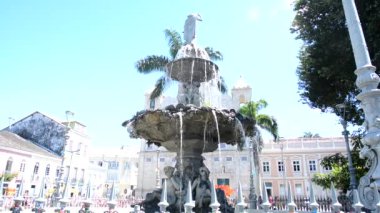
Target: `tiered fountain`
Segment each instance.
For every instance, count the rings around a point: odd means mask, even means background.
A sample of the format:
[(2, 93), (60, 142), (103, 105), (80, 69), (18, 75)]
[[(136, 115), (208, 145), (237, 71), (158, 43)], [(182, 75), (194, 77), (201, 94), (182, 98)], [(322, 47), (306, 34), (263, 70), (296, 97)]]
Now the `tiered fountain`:
[[(211, 183), (209, 179), (209, 171), (203, 162), (202, 153), (215, 151), (221, 142), (233, 145), (242, 143), (244, 139), (243, 127), (234, 110), (222, 110), (200, 105), (204, 102), (200, 94), (200, 85), (218, 81), (218, 66), (211, 61), (206, 51), (196, 46), (194, 41), (195, 37), (195, 25), (200, 15), (189, 15), (186, 21), (184, 32), (185, 44), (179, 51), (174, 61), (166, 65), (167, 76), (179, 82), (178, 105), (169, 105), (165, 109), (147, 110), (138, 113), (131, 119), (124, 122), (123, 126), (127, 127), (132, 138), (144, 138), (150, 143), (165, 147), (169, 151), (177, 153), (177, 159), (175, 167), (166, 167), (165, 172), (167, 179), (167, 194), (170, 212), (182, 212), (186, 194), (192, 194), (195, 201), (194, 212), (209, 212), (211, 199)], [(150, 212), (152, 208), (158, 211), (158, 206), (160, 190), (150, 194), (144, 203), (146, 212)], [(153, 200), (157, 200), (155, 204), (149, 203)]]

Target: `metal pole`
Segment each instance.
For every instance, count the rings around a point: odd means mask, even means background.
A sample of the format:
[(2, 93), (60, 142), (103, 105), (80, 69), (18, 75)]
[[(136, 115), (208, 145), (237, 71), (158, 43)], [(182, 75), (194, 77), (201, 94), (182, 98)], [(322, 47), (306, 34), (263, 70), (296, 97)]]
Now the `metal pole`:
[(347, 120), (346, 122), (344, 119), (340, 120), (344, 130), (342, 133), (345, 139), (346, 151), (347, 149), (348, 166), (350, 178), (350, 184), (349, 189), (352, 190), (357, 189), (356, 176), (356, 171), (354, 167), (353, 168), (353, 163), (352, 159), (351, 152), (350, 148), (348, 134), (349, 136), (349, 131), (347, 131)]
[(281, 149), (281, 155), (282, 167), (283, 183), (284, 196), (286, 196), (286, 178), (285, 169), (285, 165), (283, 151), (284, 148), (283, 143), (285, 142), (282, 142), (280, 147)]
[(249, 207), (252, 209), (257, 209), (257, 196), (255, 190), (255, 184), (254, 179), (255, 167), (254, 150), (255, 152), (253, 140), (252, 138), (249, 138), (250, 142), (250, 149), (251, 149), (249, 153), (250, 159), (250, 186), (249, 203)]
[(160, 188), (161, 184), (160, 183), (160, 174), (159, 161), (159, 157), (160, 151), (158, 147), (157, 149), (157, 155), (156, 170), (156, 188)]
[(379, 133), (380, 135), (379, 118), (378, 120), (380, 105), (380, 91), (378, 87), (380, 81), (380, 77), (376, 73), (376, 68), (371, 63), (368, 50), (360, 22), (360, 21), (354, 0), (342, 0), (343, 7), (348, 29), (357, 69), (355, 71), (356, 76), (357, 74), (356, 85), (362, 91), (355, 97), (362, 102), (361, 103), (365, 116), (365, 124), (366, 130), (362, 141), (364, 146), (361, 150), (362, 157), (370, 158), (371, 164), (371, 169), (363, 178), (370, 181), (359, 181), (359, 195), (362, 203), (368, 208), (372, 210), (376, 210), (376, 202), (372, 196), (368, 196), (369, 192), (378, 193), (378, 187), (372, 187), (372, 185), (380, 182), (380, 165), (379, 161), (380, 151), (380, 146)]

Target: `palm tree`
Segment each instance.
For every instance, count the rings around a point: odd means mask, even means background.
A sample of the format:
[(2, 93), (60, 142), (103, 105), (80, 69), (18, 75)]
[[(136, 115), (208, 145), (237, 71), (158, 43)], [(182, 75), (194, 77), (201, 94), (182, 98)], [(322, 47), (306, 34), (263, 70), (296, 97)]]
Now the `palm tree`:
[(259, 114), (259, 111), (267, 107), (268, 103), (265, 100), (261, 99), (259, 101), (255, 102), (256, 101), (251, 101), (242, 106), (239, 110), (240, 113), (245, 116), (253, 120), (256, 124), (252, 129), (251, 131), (246, 132), (246, 136), (247, 135), (251, 137), (256, 137), (261, 147), (263, 142), (262, 139), (259, 128), (263, 129), (269, 132), (273, 137), (274, 141), (278, 141), (279, 137), (278, 132), (278, 127), (277, 122), (275, 118), (265, 114)]
[[(165, 73), (165, 67), (169, 62), (173, 61), (177, 53), (184, 43), (181, 38), (180, 34), (174, 30), (170, 30), (166, 29), (165, 31), (165, 36), (168, 42), (170, 57), (160, 55), (160, 56), (155, 55), (151, 55), (144, 58), (136, 62), (136, 67), (139, 73), (148, 74), (154, 71), (160, 71)], [(160, 96), (168, 85), (169, 79), (165, 74), (157, 80), (155, 84), (155, 88), (152, 92), (150, 98), (152, 100)], [(218, 51), (214, 51), (211, 47), (206, 47), (205, 49), (209, 56), (211, 60), (222, 60), (223, 58), (222, 54)], [(221, 92), (223, 93), (227, 92), (227, 88), (222, 77), (219, 86)]]
[[(251, 164), (251, 169), (252, 169), (251, 173), (250, 190), (250, 205), (255, 206), (254, 202), (255, 203), (253, 195), (256, 193), (254, 189), (254, 177), (253, 173), (258, 174), (260, 170), (259, 157), (258, 153), (262, 150), (263, 144), (263, 140), (259, 128), (266, 130), (274, 137), (274, 141), (278, 141), (279, 137), (278, 132), (278, 126), (276, 120), (272, 117), (265, 114), (259, 114), (259, 111), (264, 108), (268, 105), (266, 101), (262, 99), (258, 100), (260, 101), (254, 102), (256, 101), (251, 101), (242, 106), (239, 110), (240, 114), (249, 119), (245, 119), (245, 126), (249, 126), (246, 129), (246, 137), (250, 138), (252, 150), (252, 156), (254, 164)], [(258, 181), (258, 179), (255, 180)]]

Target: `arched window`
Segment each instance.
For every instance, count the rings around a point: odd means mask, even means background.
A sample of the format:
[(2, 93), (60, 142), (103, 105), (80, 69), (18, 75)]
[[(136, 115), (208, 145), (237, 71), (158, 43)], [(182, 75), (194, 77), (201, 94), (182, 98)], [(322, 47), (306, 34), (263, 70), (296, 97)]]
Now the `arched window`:
[(35, 165), (33, 173), (36, 174), (38, 174), (39, 166), (39, 164), (38, 161)]
[(12, 157), (9, 157), (7, 161), (5, 171), (6, 173), (10, 173), (12, 169), (12, 165), (13, 161)]
[(45, 175), (48, 176), (49, 176), (50, 172), (50, 165), (49, 163), (46, 167), (45, 171)]
[(240, 95), (239, 98), (239, 103), (245, 103), (246, 102), (245, 97), (244, 95)]
[(22, 161), (20, 165), (20, 170), (18, 171), (23, 172), (25, 171), (25, 160), (22, 160)]

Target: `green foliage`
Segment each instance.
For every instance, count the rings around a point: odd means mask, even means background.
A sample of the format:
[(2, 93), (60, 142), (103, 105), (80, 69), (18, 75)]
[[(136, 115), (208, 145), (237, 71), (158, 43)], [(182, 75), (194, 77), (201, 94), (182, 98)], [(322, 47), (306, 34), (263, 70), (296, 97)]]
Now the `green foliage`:
[(0, 181), (4, 176), (4, 181), (7, 182), (12, 181), (14, 177), (15, 177), (19, 174), (15, 173), (4, 173), (0, 175)]
[[(164, 31), (166, 40), (168, 41), (170, 58), (165, 56), (151, 55), (137, 61), (135, 65), (136, 69), (141, 73), (146, 74), (156, 71), (165, 72), (165, 66), (170, 62), (174, 60), (178, 52), (184, 43), (181, 38), (181, 36), (177, 31), (167, 29)], [(150, 99), (154, 99), (158, 97), (162, 94), (169, 84), (170, 79), (164, 74), (156, 81), (154, 90), (151, 94)], [(218, 51), (214, 51), (213, 48), (207, 47), (206, 46), (205, 50), (208, 54), (211, 60), (223, 60), (223, 55)], [(218, 84), (219, 88), (222, 93), (227, 93), (227, 87), (223, 78), (221, 80)]]
[[(342, 190), (345, 192), (349, 189), (350, 177), (348, 167), (348, 161), (346, 156), (341, 153), (336, 153), (336, 154), (324, 157), (321, 162), (321, 166), (326, 169), (327, 168), (332, 168), (331, 172), (326, 174), (317, 174), (313, 176), (312, 181), (318, 185), (322, 186), (324, 189), (328, 189), (332, 181), (335, 187)], [(359, 152), (363, 145), (361, 142), (363, 131), (358, 131), (354, 132), (351, 136), (351, 143), (353, 147), (351, 153), (352, 160), (353, 166), (356, 170), (356, 178), (358, 184), (360, 177), (364, 176), (368, 172), (368, 168), (366, 166), (366, 160), (359, 158)]]
[(314, 134), (311, 132), (304, 132), (304, 136), (303, 134), (302, 138), (320, 138), (320, 135), (318, 133)]
[[(361, 124), (363, 120), (363, 112), (359, 109), (359, 105), (358, 101), (355, 97), (359, 92), (355, 85), (356, 78), (354, 71), (356, 68), (350, 41), (344, 15), (342, 3), (338, 0), (326, 0), (322, 1), (306, 0), (297, 0), (294, 5), (294, 10), (297, 12), (290, 32), (298, 34), (296, 38), (303, 41), (303, 46), (299, 53), (300, 64), (297, 70), (299, 89), (302, 101), (313, 108), (318, 108), (324, 111), (329, 111), (338, 113), (335, 108), (335, 104), (344, 102), (348, 105), (347, 110), (347, 120), (357, 124)], [(355, 0), (367, 43), (369, 52), (374, 66), (380, 67), (380, 28), (378, 24), (380, 21), (380, 1), (376, 0), (369, 0), (363, 1)]]
[[(278, 126), (277, 122), (275, 118), (265, 114), (259, 114), (259, 111), (267, 107), (268, 103), (265, 100), (261, 99), (259, 101), (255, 102), (256, 101), (251, 101), (243, 105), (239, 110), (241, 114), (250, 118), (252, 118), (260, 128), (267, 130), (273, 137), (275, 141), (277, 141), (279, 137), (278, 132)], [(252, 136), (256, 135), (259, 130), (258, 128), (254, 128), (253, 127), (252, 132), (246, 132), (247, 135)]]

